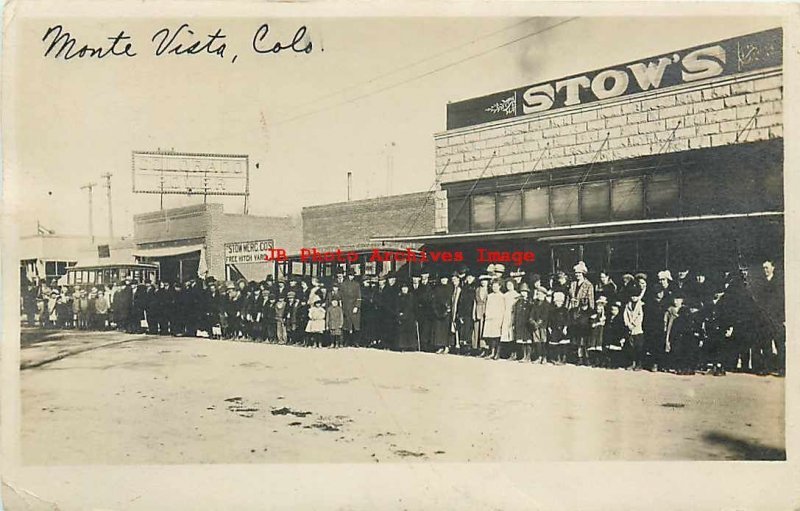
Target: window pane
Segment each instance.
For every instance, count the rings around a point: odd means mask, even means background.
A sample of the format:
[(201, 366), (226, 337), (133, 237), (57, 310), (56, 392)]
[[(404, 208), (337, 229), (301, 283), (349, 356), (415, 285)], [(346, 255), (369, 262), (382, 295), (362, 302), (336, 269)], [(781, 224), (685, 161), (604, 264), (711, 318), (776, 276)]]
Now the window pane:
[(654, 173), (647, 178), (647, 215), (649, 218), (672, 217), (677, 216), (678, 210), (678, 179), (677, 172), (671, 171)]
[(549, 207), (548, 190), (545, 186), (541, 188), (531, 189), (524, 191), (524, 223), (526, 226), (537, 227), (547, 226), (549, 223)]
[(583, 245), (583, 254), (582, 259), (586, 264), (591, 275), (596, 276), (599, 271), (608, 269), (607, 258), (607, 244), (604, 242), (598, 242), (596, 243), (587, 243)]
[(614, 272), (631, 273), (635, 271), (636, 267), (636, 241), (616, 241), (610, 243), (610, 270)]
[(722, 211), (722, 202), (719, 196), (720, 188), (720, 184), (716, 180), (714, 175), (706, 169), (694, 169), (689, 171), (685, 171), (683, 175), (682, 189), (681, 212), (682, 216), (689, 216), (707, 214), (715, 214)]
[(47, 261), (45, 264), (45, 274), (48, 276), (56, 275), (56, 262), (52, 261)]
[(448, 199), (448, 232), (469, 232), (469, 199), (464, 197), (453, 197)]
[(639, 262), (637, 270), (646, 272), (648, 275), (648, 284), (656, 282), (655, 276), (657, 272), (667, 268), (667, 263), (666, 259), (667, 251), (667, 242), (664, 240), (640, 240), (638, 247)]
[(495, 199), (494, 195), (482, 195), (472, 197), (472, 224), (473, 230), (486, 230), (495, 228)]
[(636, 219), (642, 217), (643, 190), (642, 179), (639, 177), (614, 180), (612, 183), (612, 218), (619, 220)]
[(497, 194), (498, 206), (498, 228), (505, 228), (518, 227), (521, 225), (522, 203), (522, 196), (520, 192), (507, 192)]
[(573, 270), (574, 265), (579, 261), (579, 245), (562, 245), (560, 246), (554, 246), (552, 250), (553, 258), (553, 262), (556, 270), (563, 270), (569, 275)]
[(608, 182), (600, 182), (596, 183), (586, 183), (581, 186), (581, 221), (586, 222), (601, 221), (608, 220), (609, 216), (609, 186)]
[(783, 171), (782, 162), (778, 163), (780, 164), (767, 166), (762, 175), (762, 180), (763, 192), (758, 195), (759, 209), (766, 211), (783, 211), (784, 207), (783, 200)]
[(578, 223), (578, 188), (573, 185), (567, 186), (551, 187), (551, 198), (552, 216), (554, 224), (560, 225), (573, 224)]

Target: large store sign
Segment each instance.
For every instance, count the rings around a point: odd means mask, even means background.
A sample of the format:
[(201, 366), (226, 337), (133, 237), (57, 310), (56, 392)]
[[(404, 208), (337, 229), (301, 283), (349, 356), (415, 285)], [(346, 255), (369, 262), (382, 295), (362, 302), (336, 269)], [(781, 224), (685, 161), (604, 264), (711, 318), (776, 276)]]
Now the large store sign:
[(534, 85), (449, 104), (447, 108), (447, 130), (524, 115), (594, 102), (607, 99), (695, 82), (706, 79), (782, 65), (782, 30), (777, 28), (658, 56)]
[(233, 155), (189, 153), (132, 151), (132, 180), (134, 193), (201, 195), (247, 195), (247, 186), (249, 170), (248, 155)]

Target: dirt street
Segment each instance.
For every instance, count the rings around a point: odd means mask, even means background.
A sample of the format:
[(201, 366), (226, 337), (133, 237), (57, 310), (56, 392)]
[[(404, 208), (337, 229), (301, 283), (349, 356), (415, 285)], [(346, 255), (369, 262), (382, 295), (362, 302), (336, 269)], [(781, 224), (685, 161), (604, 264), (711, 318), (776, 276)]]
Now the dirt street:
[(24, 464), (129, 464), (315, 462), (470, 461), (784, 459), (784, 380), (736, 374), (720, 377), (698, 375), (694, 377), (566, 366), (560, 367), (420, 353), (399, 353), (353, 348), (334, 350), (198, 339), (184, 339), (115, 333), (48, 333), (24, 331), (22, 346), (22, 451)]

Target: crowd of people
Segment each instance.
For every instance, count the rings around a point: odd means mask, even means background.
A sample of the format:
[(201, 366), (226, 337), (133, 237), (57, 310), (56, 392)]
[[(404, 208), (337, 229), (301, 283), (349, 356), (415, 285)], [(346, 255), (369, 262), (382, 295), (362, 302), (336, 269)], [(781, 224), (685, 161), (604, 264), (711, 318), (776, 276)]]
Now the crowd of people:
[(608, 272), (600, 271), (593, 283), (584, 262), (578, 262), (570, 276), (562, 271), (545, 277), (518, 270), (507, 274), (504, 265), (492, 264), (479, 276), (465, 267), (433, 278), (429, 273), (361, 277), (350, 271), (337, 273), (331, 281), (316, 277), (227, 282), (199, 278), (183, 283), (121, 281), (117, 284), (65, 287), (31, 284), (23, 288), (22, 313), (29, 326), (65, 329), (118, 329), (126, 332), (231, 339), (321, 347), (357, 346), (457, 354), (532, 363), (571, 364), (692, 374), (699, 370), (719, 376), (731, 371), (783, 375), (785, 368), (785, 321), (783, 284), (772, 261), (764, 261), (760, 274), (750, 276), (742, 270), (723, 272), (708, 280), (703, 272), (680, 268), (674, 278), (670, 270), (658, 271), (654, 279), (643, 273), (623, 274), (618, 284)]

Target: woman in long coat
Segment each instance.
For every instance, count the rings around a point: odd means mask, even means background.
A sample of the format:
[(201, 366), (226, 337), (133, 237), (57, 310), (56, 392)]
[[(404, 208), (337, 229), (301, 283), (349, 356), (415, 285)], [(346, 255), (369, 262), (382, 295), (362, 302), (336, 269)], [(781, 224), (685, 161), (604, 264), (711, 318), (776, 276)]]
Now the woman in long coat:
[(409, 287), (407, 283), (403, 283), (400, 287), (400, 293), (397, 300), (398, 344), (399, 351), (416, 351), (418, 346), (416, 316), (416, 301), (415, 296), (409, 293)]
[(472, 347), (474, 351), (483, 350), (482, 355), (485, 355), (486, 343), (484, 339), (484, 318), (487, 300), (489, 293), (489, 282), (490, 278), (487, 276), (480, 276), (480, 286), (475, 290), (474, 325), (472, 339)]
[(449, 345), (452, 333), (451, 332), (452, 296), (453, 289), (448, 282), (449, 280), (447, 276), (443, 276), (440, 280), (440, 284), (434, 288), (432, 304), (433, 312), (433, 348), (443, 353)]
[(499, 359), (499, 345), (503, 327), (503, 323), (506, 317), (506, 302), (503, 294), (501, 291), (501, 283), (495, 280), (492, 284), (492, 292), (488, 294), (486, 304), (484, 319), (484, 337), (489, 344), (490, 348), (490, 358), (495, 359)]

